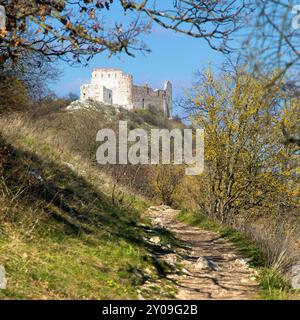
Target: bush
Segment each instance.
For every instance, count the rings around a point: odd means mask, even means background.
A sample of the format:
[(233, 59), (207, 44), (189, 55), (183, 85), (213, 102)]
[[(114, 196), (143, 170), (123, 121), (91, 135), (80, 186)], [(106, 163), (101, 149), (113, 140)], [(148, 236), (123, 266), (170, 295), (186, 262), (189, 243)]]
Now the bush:
[(24, 110), (28, 109), (31, 101), (30, 100), (27, 89), (25, 83), (21, 80), (13, 76), (3, 73), (5, 74), (0, 74), (0, 113), (4, 113), (16, 111)]

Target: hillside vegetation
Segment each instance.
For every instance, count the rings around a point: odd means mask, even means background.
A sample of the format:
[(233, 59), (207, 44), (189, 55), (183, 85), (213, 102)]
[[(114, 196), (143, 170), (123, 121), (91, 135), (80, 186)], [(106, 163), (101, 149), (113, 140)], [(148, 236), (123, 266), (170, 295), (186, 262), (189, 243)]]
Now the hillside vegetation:
[[(24, 115), (14, 115), (2, 117), (0, 123), (1, 140), (0, 145), (1, 154), (0, 225), (0, 263), (5, 265), (8, 281), (7, 290), (0, 290), (0, 298), (35, 299), (130, 299), (139, 297), (137, 289), (146, 279), (161, 277), (165, 267), (160, 265), (152, 256), (153, 247), (146, 241), (151, 235), (151, 230), (141, 216), (147, 205), (147, 201), (127, 186), (116, 185), (111, 177), (104, 173), (91, 162), (80, 140), (69, 140), (65, 130), (75, 129), (72, 139), (83, 132), (76, 120), (85, 121), (84, 110), (70, 112), (63, 111), (40, 117), (36, 115), (33, 120)], [(159, 288), (150, 289), (144, 296), (159, 298), (162, 289), (162, 296), (172, 292), (172, 288), (163, 279)], [(131, 114), (147, 126), (147, 122), (144, 115)], [(111, 111), (115, 117), (116, 112), (108, 107), (105, 117), (107, 123)], [(56, 128), (63, 122), (68, 121), (69, 127)], [(92, 111), (87, 113), (91, 119), (96, 119)], [(95, 124), (105, 125), (97, 119)], [(97, 112), (98, 116), (103, 117), (104, 113)], [(112, 199), (113, 191), (117, 199)]]
[(182, 105), (189, 111), (194, 126), (204, 128), (205, 132), (204, 150), (205, 168), (203, 174), (193, 177), (185, 177), (184, 182), (187, 191), (179, 206), (197, 212), (186, 219), (191, 220), (198, 216), (200, 220), (203, 216), (221, 225), (221, 233), (223, 227), (235, 230), (252, 240), (263, 254), (263, 265), (288, 281), (296, 278), (294, 269), (300, 264), (300, 203), (299, 144), (298, 140), (300, 124), (300, 101), (298, 96), (281, 89), (285, 80), (275, 85), (275, 80), (278, 75), (275, 71), (260, 80), (242, 68), (236, 71), (234, 78), (229, 72), (214, 73), (210, 68), (199, 75), (200, 81), (193, 86)]
[[(226, 222), (214, 215), (215, 211), (206, 213), (202, 201), (214, 200), (210, 193), (205, 192), (209, 186), (208, 176), (192, 177), (184, 176), (182, 166), (163, 165), (109, 165), (101, 166), (96, 163), (95, 157), (98, 144), (95, 139), (98, 129), (111, 128), (118, 131), (118, 121), (127, 121), (128, 129), (141, 128), (148, 130), (152, 128), (185, 128), (181, 121), (165, 119), (154, 110), (138, 110), (133, 112), (89, 102), (89, 109), (67, 110), (61, 107), (53, 108), (53, 104), (45, 104), (31, 112), (1, 115), (0, 124), (1, 139), (0, 144), (0, 263), (6, 267), (8, 283), (7, 290), (0, 290), (0, 299), (124, 299), (147, 298), (173, 298), (176, 292), (174, 285), (166, 278), (167, 274), (179, 271), (158, 258), (161, 248), (152, 243), (151, 239), (157, 232), (143, 214), (149, 205), (164, 203), (178, 209), (187, 208), (177, 218), (182, 221), (218, 233), (235, 244), (244, 256), (248, 257), (255, 268), (259, 268), (260, 297), (271, 299), (298, 298), (298, 294), (291, 289), (287, 277), (288, 268), (299, 259), (298, 241), (299, 219), (296, 208), (291, 205), (289, 214), (284, 216), (280, 213), (286, 210), (282, 205), (278, 215), (272, 214), (261, 206), (255, 215), (242, 208)], [(160, 235), (162, 244), (180, 246), (172, 234), (166, 232)], [(215, 153), (209, 152), (212, 159), (209, 168), (217, 158)]]

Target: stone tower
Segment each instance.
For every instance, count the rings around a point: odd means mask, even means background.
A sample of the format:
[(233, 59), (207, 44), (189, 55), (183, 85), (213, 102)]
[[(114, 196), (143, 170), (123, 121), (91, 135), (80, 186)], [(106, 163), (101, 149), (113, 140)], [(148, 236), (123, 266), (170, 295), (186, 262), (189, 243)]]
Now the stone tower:
[(169, 118), (172, 118), (172, 85), (170, 81), (166, 80), (164, 83), (165, 98), (163, 103), (163, 107), (164, 115)]

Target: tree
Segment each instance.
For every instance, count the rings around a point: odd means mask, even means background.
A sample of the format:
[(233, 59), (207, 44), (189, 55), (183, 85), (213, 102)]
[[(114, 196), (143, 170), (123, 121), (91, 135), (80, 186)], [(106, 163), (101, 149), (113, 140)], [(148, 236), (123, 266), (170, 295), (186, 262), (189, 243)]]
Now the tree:
[(257, 17), (251, 27), (250, 33), (245, 42), (245, 48), (249, 48), (247, 58), (252, 64), (254, 72), (258, 75), (264, 75), (268, 71), (273, 70), (277, 67), (281, 71), (273, 81), (279, 80), (282, 75), (289, 73), (289, 79), (287, 83), (291, 82), (291, 78), (294, 68), (296, 78), (299, 79), (299, 75), (296, 68), (299, 66), (300, 58), (300, 23), (299, 15), (300, 9), (298, 1), (294, 0), (285, 1), (283, 0), (256, 0), (253, 9), (253, 14)]
[[(138, 36), (142, 33), (149, 31), (151, 23), (193, 37), (205, 39), (212, 48), (224, 52), (229, 52), (230, 48), (228, 44), (229, 37), (232, 32), (236, 31), (239, 26), (241, 16), (247, 8), (244, 2), (238, 0), (224, 1), (189, 0), (163, 1), (163, 4), (158, 4), (158, 1), (150, 0), (131, 1), (123, 0), (41, 0), (37, 1), (27, 0), (0, 0), (0, 5), (5, 6), (7, 19), (6, 29), (0, 31), (0, 55), (2, 60), (10, 58), (16, 59), (23, 50), (41, 53), (52, 60), (58, 57), (70, 62), (83, 62), (83, 56), (88, 55), (88, 59), (95, 54), (106, 51), (113, 54), (123, 51), (132, 56), (134, 50), (146, 50), (145, 46), (138, 40)], [(112, 16), (118, 11), (126, 16), (123, 24)]]
[(4, 75), (6, 74), (14, 77), (24, 82), (24, 83), (32, 100), (38, 100), (50, 93), (48, 88), (49, 84), (57, 79), (60, 73), (57, 67), (41, 54), (27, 51), (22, 51), (19, 56), (18, 59), (14, 61), (10, 59), (6, 60), (0, 67), (0, 72)]
[(16, 61), (9, 59), (0, 64), (0, 93), (1, 97), (0, 102), (0, 106), (1, 112), (8, 111), (16, 111), (27, 110), (32, 107), (34, 102), (40, 101), (50, 93), (48, 88), (50, 81), (54, 81), (58, 75), (58, 70), (48, 61), (41, 54), (23, 51), (22, 53)]
[(299, 190), (299, 172), (297, 175), (295, 167), (291, 167), (291, 158), (282, 144), (283, 135), (281, 129), (282, 122), (286, 123), (287, 127), (293, 126), (292, 120), (294, 112), (299, 112), (299, 101), (292, 101), (282, 92), (280, 82), (267, 89), (266, 84), (278, 75), (275, 73), (268, 79), (259, 80), (241, 70), (234, 76), (225, 73), (219, 78), (215, 77), (210, 70), (204, 73), (200, 86), (196, 84), (188, 98), (187, 104), (194, 109), (191, 117), (194, 126), (205, 128), (205, 173), (197, 178), (195, 199), (202, 211), (224, 223), (233, 223), (237, 215), (246, 212), (260, 214), (262, 208), (273, 208), (273, 212), (280, 212), (283, 207), (290, 208), (297, 205), (297, 194), (295, 190)]
[(159, 197), (165, 205), (169, 205), (169, 206), (173, 205), (176, 197), (176, 192), (177, 192), (182, 181), (184, 176), (184, 169), (182, 166), (166, 165), (158, 165), (155, 170), (154, 181), (154, 188), (157, 193)]
[(21, 80), (10, 74), (6, 74), (0, 73), (0, 114), (4, 112), (17, 111), (23, 110), (28, 107), (28, 104), (30, 100), (28, 91), (24, 82)]
[[(279, 71), (277, 77), (273, 77), (271, 82), (266, 84), (269, 88), (276, 82), (280, 82), (283, 90), (287, 91), (289, 95), (296, 96), (300, 96), (299, 84), (300, 46), (300, 9), (299, 2), (295, 0), (257, 0), (253, 2), (251, 18), (255, 15), (255, 19), (249, 19), (250, 31), (244, 42), (244, 50), (240, 52), (244, 58), (248, 65), (249, 69), (256, 77), (260, 78), (271, 72), (277, 67)], [(300, 145), (300, 132), (298, 124), (298, 131), (289, 132), (282, 124), (282, 131), (287, 142)], [(284, 83), (280, 80), (286, 75)]]

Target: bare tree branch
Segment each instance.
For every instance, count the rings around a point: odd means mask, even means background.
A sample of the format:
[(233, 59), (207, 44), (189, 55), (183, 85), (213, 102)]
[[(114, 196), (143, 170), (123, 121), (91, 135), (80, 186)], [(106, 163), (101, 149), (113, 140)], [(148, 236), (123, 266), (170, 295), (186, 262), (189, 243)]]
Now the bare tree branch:
[[(85, 62), (85, 56), (90, 57), (98, 53), (107, 52), (112, 55), (123, 51), (129, 55), (133, 55), (135, 50), (144, 50), (149, 51), (139, 39), (139, 35), (148, 32), (153, 24), (192, 37), (205, 39), (213, 49), (226, 53), (230, 52), (229, 42), (230, 36), (240, 25), (241, 17), (247, 9), (244, 1), (232, 0), (213, 1), (207, 0), (169, 0), (163, 1), (147, 0), (137, 1), (115, 0), (0, 0), (0, 5), (5, 7), (7, 18), (6, 29), (0, 31), (0, 59), (17, 58), (22, 50), (28, 50), (41, 53), (52, 60), (58, 57), (69, 62)], [(114, 17), (116, 13), (124, 16), (124, 21), (120, 22), (120, 17)]]

